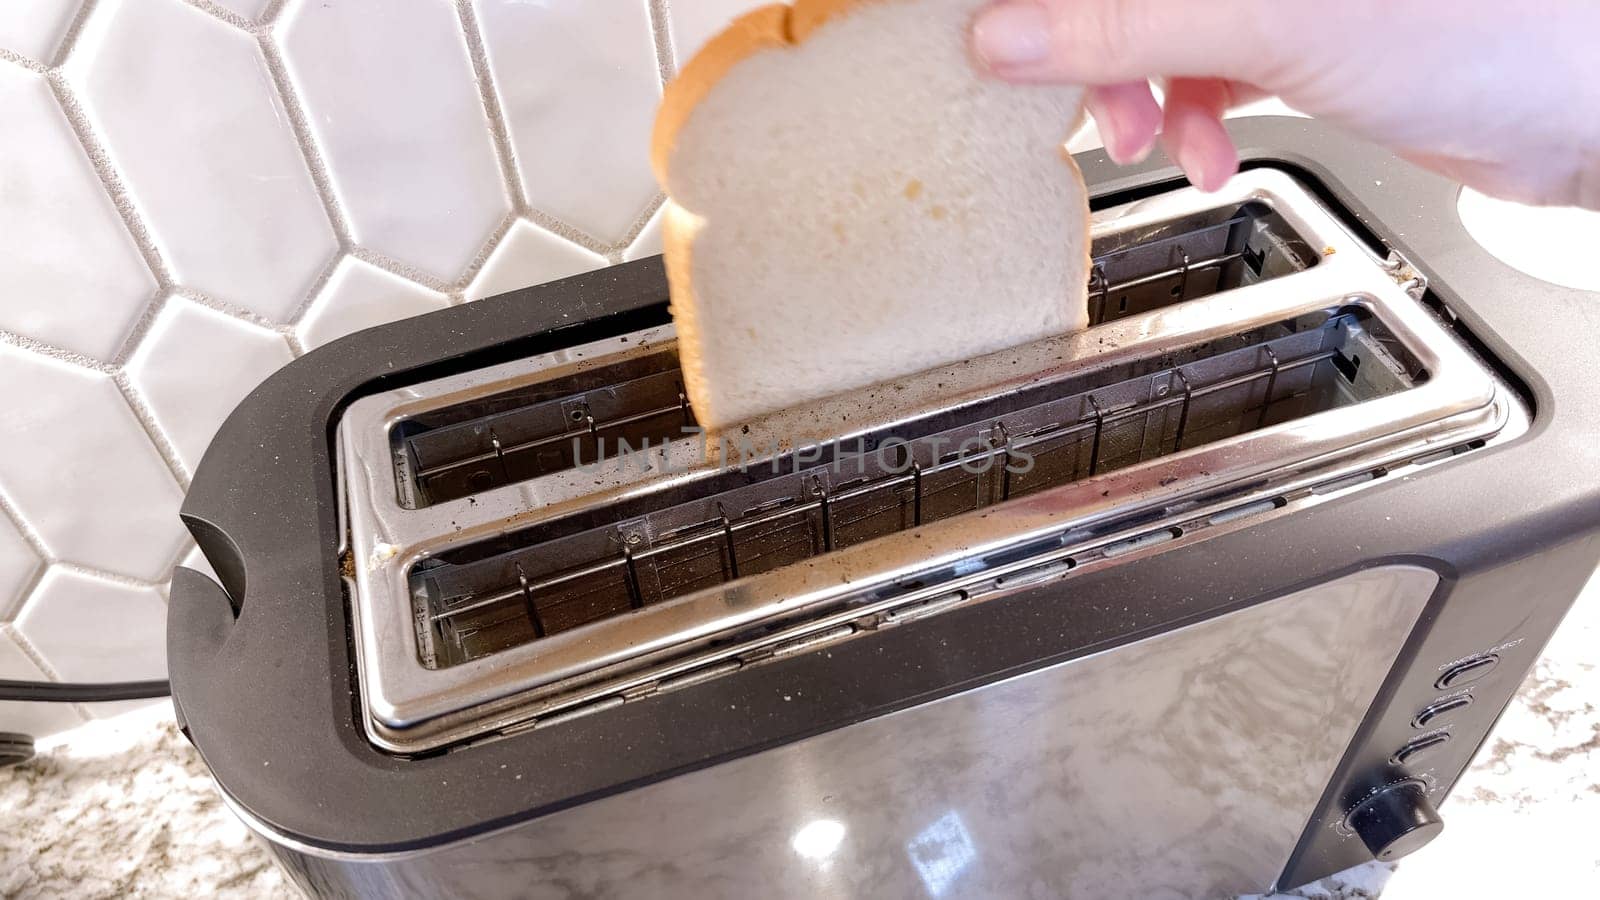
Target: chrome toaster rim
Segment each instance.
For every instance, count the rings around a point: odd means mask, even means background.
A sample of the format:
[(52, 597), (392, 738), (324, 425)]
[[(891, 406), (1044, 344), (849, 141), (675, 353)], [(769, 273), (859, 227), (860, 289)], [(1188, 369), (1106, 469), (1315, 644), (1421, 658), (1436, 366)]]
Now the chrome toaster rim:
[[(704, 477), (717, 463), (697, 456), (698, 444), (687, 440), (665, 449), (662, 472), (618, 469), (598, 492), (591, 473), (549, 476), (414, 510), (397, 497), (389, 431), (415, 413), (616, 357), (615, 339), (361, 398), (346, 411), (337, 434), (351, 567), (350, 585), (359, 674), (369, 740), (393, 752), (416, 752), (504, 730), (545, 725), (571, 710), (620, 701), (626, 692), (736, 665), (739, 653), (770, 652), (867, 617), (920, 608), (923, 614), (969, 599), (966, 585), (1074, 559), (1088, 546), (1112, 547), (1173, 521), (1246, 506), (1257, 497), (1249, 485), (1271, 476), (1273, 493), (1300, 488), (1340, 475), (1501, 433), (1518, 415), (1504, 389), (1407, 291), (1412, 273), (1395, 271), (1350, 233), (1311, 193), (1284, 172), (1260, 169), (1245, 173), (1218, 195), (1180, 189), (1095, 214), (1095, 236), (1132, 233), (1184, 213), (1254, 202), (1267, 204), (1323, 254), (1315, 266), (1282, 277), (1191, 301), (901, 380), (903, 390), (827, 400), (748, 423), (755, 440), (806, 432), (811, 422), (849, 420), (841, 438), (881, 429), (943, 408), (1005, 393), (1035, 380), (1102, 367), (1337, 306), (1361, 307), (1380, 319), (1428, 371), (1428, 380), (1407, 391), (1212, 443), (993, 507), (977, 526), (968, 514), (831, 553), (812, 566), (794, 566), (740, 579), (636, 611), (625, 622), (586, 626), (444, 669), (428, 669), (420, 661), (407, 576), (414, 564), (451, 547), (521, 528), (600, 497), (631, 496)], [(930, 571), (958, 572), (962, 562), (1054, 540), (1051, 551), (920, 587), (903, 588)], [(806, 610), (820, 614), (737, 647), (707, 648), (712, 638)], [(670, 327), (639, 334), (622, 353), (647, 354), (671, 345)], [(1166, 513), (1127, 532), (1114, 524), (1134, 510)]]

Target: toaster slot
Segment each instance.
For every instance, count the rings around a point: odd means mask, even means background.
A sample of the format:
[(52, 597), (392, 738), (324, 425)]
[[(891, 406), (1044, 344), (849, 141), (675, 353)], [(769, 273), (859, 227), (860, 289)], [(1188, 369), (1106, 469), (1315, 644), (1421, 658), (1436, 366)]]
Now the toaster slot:
[(1105, 236), (1094, 240), (1089, 288), (1089, 316), (1092, 326), (1146, 313), (1174, 304), (1297, 272), (1314, 264), (1318, 255), (1268, 204), (1250, 201), (1237, 207), (1204, 210), (1135, 230)]
[(399, 500), (405, 508), (420, 508), (615, 456), (620, 450), (680, 436), (696, 423), (682, 386), (682, 378), (675, 349), (668, 348), (641, 354), (627, 352), (564, 376), (415, 415), (397, 422), (390, 431)]
[(862, 542), (1262, 429), (1407, 390), (1427, 380), (1424, 368), (1393, 341), (1379, 320), (1353, 307), (1272, 325), (1080, 377), (1043, 384), (964, 409), (937, 414), (837, 445), (805, 448), (692, 485), (595, 505), (529, 529), (447, 550), (417, 565), (409, 577), (426, 665), (446, 668), (533, 640), (607, 620), (725, 582), (818, 557)]
[[(597, 358), (581, 372), (428, 411), (401, 420), (389, 430), (399, 501), (405, 508), (421, 508), (622, 455), (631, 450), (680, 438), (697, 424), (683, 389), (675, 349), (666, 348), (640, 355), (624, 350), (618, 359)], [(1107, 236), (1094, 241), (1089, 296), (1090, 323), (1101, 324), (1289, 274), (1315, 264), (1316, 254), (1267, 203), (1249, 202), (1193, 213), (1130, 233)]]

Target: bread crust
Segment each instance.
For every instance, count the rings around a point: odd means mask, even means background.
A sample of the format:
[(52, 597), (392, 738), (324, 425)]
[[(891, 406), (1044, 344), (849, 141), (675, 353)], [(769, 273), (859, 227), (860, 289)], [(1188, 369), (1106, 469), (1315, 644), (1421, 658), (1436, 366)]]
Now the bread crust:
[(739, 17), (705, 44), (666, 87), (653, 128), (651, 156), (652, 168), (659, 184), (666, 186), (670, 158), (678, 134), (697, 106), (729, 71), (741, 62), (765, 50), (795, 46), (807, 40), (817, 28), (833, 18), (861, 5), (885, 0), (797, 0), (794, 4), (777, 3), (757, 8)]
[[(652, 132), (651, 163), (659, 185), (668, 190), (670, 162), (681, 129), (688, 123), (696, 108), (738, 64), (766, 50), (789, 48), (808, 41), (821, 26), (862, 6), (899, 0), (794, 0), (793, 5), (778, 2), (752, 10), (740, 17), (706, 43), (666, 87)], [(680, 208), (669, 199), (662, 230), (664, 263), (674, 296), (693, 297), (692, 258), (698, 223), (693, 211)], [(704, 360), (695, 352), (682, 352), (680, 360), (687, 390), (705, 423), (721, 422), (721, 411), (708, 408), (712, 394), (706, 382)], [(670, 304), (681, 348), (699, 347), (699, 308), (694, 304)], [(1085, 110), (1080, 99), (1077, 114), (1059, 145), (1065, 166), (1088, 198), (1082, 172), (1065, 145), (1084, 120)], [(1082, 270), (1086, 279), (1093, 262), (1088, 230), (1092, 218), (1086, 202)]]

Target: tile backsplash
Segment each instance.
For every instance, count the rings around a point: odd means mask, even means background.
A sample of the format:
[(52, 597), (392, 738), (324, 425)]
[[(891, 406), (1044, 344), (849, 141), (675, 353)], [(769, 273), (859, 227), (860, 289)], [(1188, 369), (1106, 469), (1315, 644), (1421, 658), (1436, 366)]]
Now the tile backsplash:
[[(659, 195), (648, 165), (648, 138), (664, 81), (714, 32), (758, 0), (5, 0), (0, 9), (0, 411), (0, 678), (100, 681), (164, 677), (165, 589), (174, 564), (204, 566), (176, 517), (183, 491), (221, 421), (256, 384), (294, 357), (361, 328), (659, 252)], [(0, 729), (43, 735), (121, 708), (0, 703)]]

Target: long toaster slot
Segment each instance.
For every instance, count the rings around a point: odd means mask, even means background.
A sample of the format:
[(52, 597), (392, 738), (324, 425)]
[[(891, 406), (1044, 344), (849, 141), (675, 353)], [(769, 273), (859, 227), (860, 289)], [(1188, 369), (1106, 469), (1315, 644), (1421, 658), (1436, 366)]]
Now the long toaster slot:
[[(627, 449), (680, 437), (697, 423), (684, 391), (675, 351), (669, 348), (593, 366), (575, 374), (434, 410), (405, 419), (390, 431), (399, 499), (406, 508), (420, 508), (612, 457)], [(1113, 321), (1303, 269), (1315, 263), (1315, 255), (1268, 205), (1253, 202), (1178, 218), (1141, 234), (1108, 236), (1096, 242), (1089, 286), (1091, 324)]]

